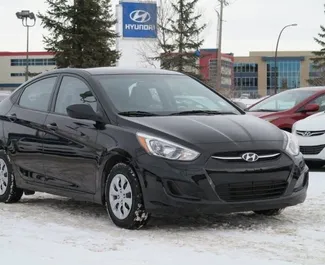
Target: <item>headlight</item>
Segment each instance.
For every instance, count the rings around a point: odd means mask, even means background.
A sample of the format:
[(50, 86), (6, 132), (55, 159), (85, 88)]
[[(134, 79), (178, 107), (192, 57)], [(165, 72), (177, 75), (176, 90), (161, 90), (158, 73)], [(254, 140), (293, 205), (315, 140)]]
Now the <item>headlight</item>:
[(196, 159), (200, 154), (195, 151), (182, 146), (175, 143), (170, 142), (166, 140), (140, 133), (137, 133), (137, 138), (140, 144), (149, 154), (171, 160), (186, 161), (191, 161)]
[(291, 155), (294, 156), (298, 155), (300, 152), (299, 144), (297, 139), (296, 136), (288, 132), (284, 131), (283, 132), (285, 137), (284, 146), (285, 151)]

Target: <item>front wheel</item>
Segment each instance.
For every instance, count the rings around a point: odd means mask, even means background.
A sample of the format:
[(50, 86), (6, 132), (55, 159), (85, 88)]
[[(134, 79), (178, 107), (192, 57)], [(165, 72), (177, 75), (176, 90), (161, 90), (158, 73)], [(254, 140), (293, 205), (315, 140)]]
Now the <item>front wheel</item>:
[(282, 209), (275, 209), (263, 210), (255, 211), (253, 212), (260, 215), (271, 216), (275, 216), (281, 214), (283, 212), (284, 208), (280, 208)]
[(19, 188), (17, 188), (15, 181), (14, 175), (12, 171), (12, 167), (4, 151), (0, 151), (0, 202), (9, 203), (14, 203), (18, 202), (21, 198), (23, 194), (23, 190)]
[(139, 229), (147, 223), (149, 216), (144, 207), (142, 192), (139, 181), (133, 169), (128, 164), (120, 163), (113, 167), (108, 176), (105, 187), (105, 203), (107, 212), (115, 225), (122, 228), (131, 229)]

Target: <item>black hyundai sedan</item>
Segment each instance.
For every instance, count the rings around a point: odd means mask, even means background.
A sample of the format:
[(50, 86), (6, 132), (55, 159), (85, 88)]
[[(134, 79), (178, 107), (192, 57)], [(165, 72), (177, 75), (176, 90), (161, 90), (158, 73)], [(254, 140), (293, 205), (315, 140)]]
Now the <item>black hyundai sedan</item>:
[(115, 225), (129, 229), (139, 228), (148, 222), (149, 216), (178, 214), (189, 215), (253, 211), (258, 214), (271, 215), (279, 214), (284, 208), (303, 203), (306, 197), (309, 173), (294, 136), (259, 118), (247, 115), (236, 105), (195, 79), (177, 72), (163, 70), (108, 68), (60, 69), (44, 73), (26, 82), (0, 103), (1, 128), (0, 175), (0, 201), (6, 203), (17, 203), (23, 195), (32, 195), (37, 191), (103, 204)]

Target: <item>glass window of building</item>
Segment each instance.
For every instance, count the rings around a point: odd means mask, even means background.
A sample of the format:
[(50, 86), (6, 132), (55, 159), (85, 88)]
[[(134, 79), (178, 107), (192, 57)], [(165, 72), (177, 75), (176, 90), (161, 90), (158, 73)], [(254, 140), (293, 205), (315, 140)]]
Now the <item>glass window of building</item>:
[[(38, 65), (36, 66), (56, 65), (55, 60), (53, 59), (47, 59), (49, 58), (42, 59), (31, 58), (28, 60), (28, 64), (29, 66), (33, 66)], [(26, 66), (27, 62), (27, 60), (25, 59), (11, 59), (11, 66)]]
[[(278, 58), (277, 67), (278, 71), (277, 72), (278, 79), (277, 80), (277, 88), (280, 90), (290, 89), (300, 87), (300, 60), (295, 59), (289, 60), (291, 59), (284, 59)], [(274, 61), (267, 61), (267, 87), (268, 91), (274, 89), (275, 75), (275, 65)]]
[(311, 63), (309, 65), (309, 77), (311, 78), (316, 77), (320, 77), (322, 73), (325, 73), (325, 68), (318, 68), (315, 64)]
[(235, 63), (234, 66), (234, 79), (235, 87), (236, 91), (240, 94), (243, 93), (257, 94), (258, 88), (258, 64), (256, 63)]

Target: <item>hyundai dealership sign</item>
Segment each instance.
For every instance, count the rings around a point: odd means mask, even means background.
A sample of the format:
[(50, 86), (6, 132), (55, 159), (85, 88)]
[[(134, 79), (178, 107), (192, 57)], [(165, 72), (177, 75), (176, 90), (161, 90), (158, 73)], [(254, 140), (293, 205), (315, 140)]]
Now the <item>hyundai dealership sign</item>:
[(123, 14), (123, 38), (157, 38), (157, 7), (156, 3), (142, 3), (126, 2), (122, 2)]

